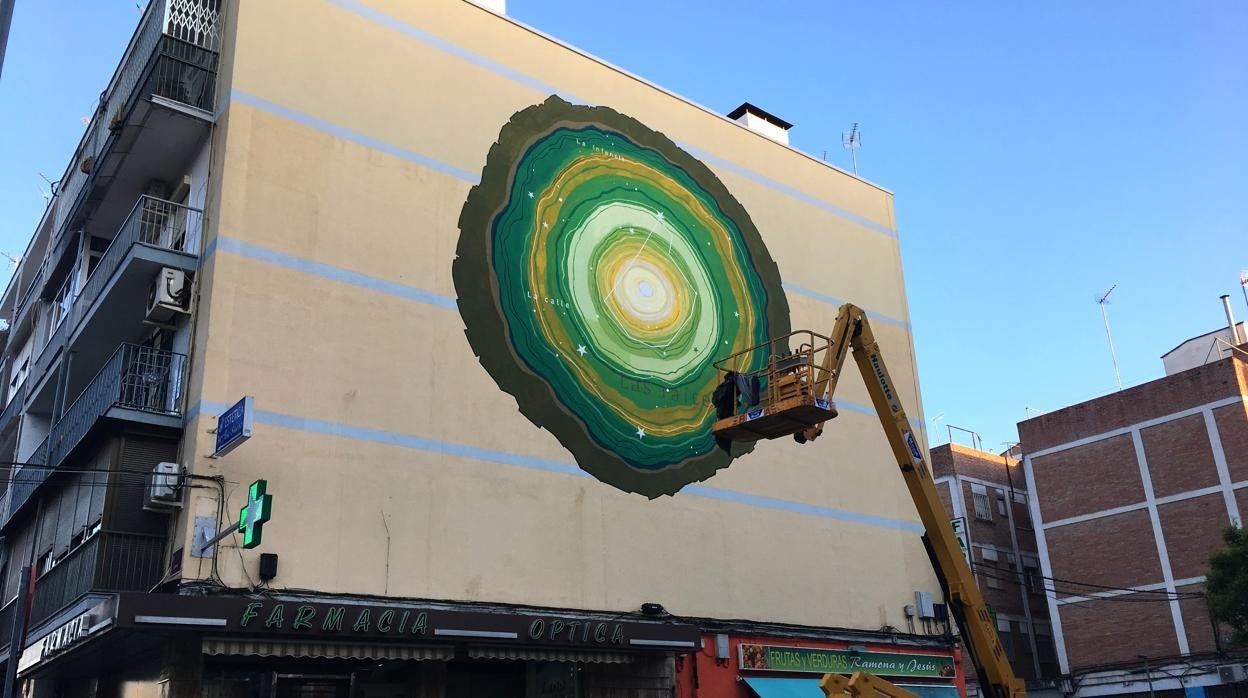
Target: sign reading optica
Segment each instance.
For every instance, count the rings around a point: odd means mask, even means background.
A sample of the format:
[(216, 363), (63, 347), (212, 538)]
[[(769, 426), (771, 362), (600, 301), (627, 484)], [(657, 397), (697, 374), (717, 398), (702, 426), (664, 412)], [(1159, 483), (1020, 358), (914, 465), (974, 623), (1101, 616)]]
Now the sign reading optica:
[(740, 644), (739, 649), (740, 669), (752, 670), (816, 673), (849, 673), (864, 671), (884, 676), (952, 678), (957, 674), (952, 656), (872, 652), (747, 644)]
[(252, 434), (252, 423), (254, 411), (254, 402), (252, 396), (246, 396), (218, 416), (215, 437), (214, 457), (223, 456), (248, 439)]

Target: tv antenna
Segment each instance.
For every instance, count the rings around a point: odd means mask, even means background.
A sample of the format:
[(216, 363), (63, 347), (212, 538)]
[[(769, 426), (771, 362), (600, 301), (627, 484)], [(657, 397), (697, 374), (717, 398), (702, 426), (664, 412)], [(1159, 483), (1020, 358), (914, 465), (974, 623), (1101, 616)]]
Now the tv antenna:
[(850, 151), (853, 165), (853, 172), (856, 176), (858, 172), (856, 153), (861, 144), (861, 136), (858, 122), (854, 122), (849, 131), (842, 134), (843, 142), (843, 146)]
[(1111, 332), (1106, 307), (1110, 295), (1116, 288), (1116, 283), (1098, 299), (1097, 302), (1101, 308), (1109, 349), (1111, 353), (1118, 390), (1121, 391), (1123, 387), (1122, 384)]

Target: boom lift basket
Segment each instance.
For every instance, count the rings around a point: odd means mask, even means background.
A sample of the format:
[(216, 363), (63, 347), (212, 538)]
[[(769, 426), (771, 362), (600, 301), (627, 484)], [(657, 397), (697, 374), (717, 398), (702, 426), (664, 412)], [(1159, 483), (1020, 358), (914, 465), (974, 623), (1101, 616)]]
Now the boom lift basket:
[[(831, 339), (809, 330), (800, 330), (773, 339), (717, 361), (714, 365), (723, 377), (722, 385), (731, 391), (731, 401), (718, 405), (719, 417), (712, 427), (715, 438), (747, 442), (793, 435), (801, 441), (801, 433), (837, 416), (837, 410), (826, 390), (830, 373), (826, 359), (831, 346)], [(767, 362), (761, 367), (747, 366), (748, 358), (766, 347)], [(757, 404), (750, 404), (746, 392), (737, 388), (739, 384), (759, 386)]]

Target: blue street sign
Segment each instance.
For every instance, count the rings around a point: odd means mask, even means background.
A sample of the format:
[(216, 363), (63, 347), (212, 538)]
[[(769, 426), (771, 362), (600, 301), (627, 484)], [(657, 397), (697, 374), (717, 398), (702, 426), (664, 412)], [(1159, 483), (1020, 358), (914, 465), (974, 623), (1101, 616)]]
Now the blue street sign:
[(220, 414), (217, 420), (215, 450), (212, 457), (223, 456), (248, 439), (252, 434), (252, 423), (254, 412), (253, 396), (245, 396), (244, 398)]

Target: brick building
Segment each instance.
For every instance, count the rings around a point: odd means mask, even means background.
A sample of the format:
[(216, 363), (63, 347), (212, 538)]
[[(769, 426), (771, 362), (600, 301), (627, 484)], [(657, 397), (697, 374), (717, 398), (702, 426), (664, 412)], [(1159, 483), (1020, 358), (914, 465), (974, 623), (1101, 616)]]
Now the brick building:
[(936, 484), (946, 511), (962, 525), (977, 582), (987, 602), (996, 613), (998, 632), (1015, 672), (1034, 689), (1057, 677), (1058, 669), (1040, 571), (1039, 556), (1028, 504), (1028, 493), (1018, 459), (951, 443), (931, 448), (931, 460)]
[(1024, 463), (1043, 574), (1052, 579), (1048, 600), (1062, 673), (1071, 676), (1070, 688), (1077, 697), (1185, 689), (1194, 695), (1242, 676), (1244, 657), (1227, 648), (1200, 595), (1210, 555), (1220, 546), (1220, 531), (1248, 509), (1248, 354), (1240, 354), (1175, 372), (1166, 377), (1021, 422), (1018, 428), (1025, 456)]

